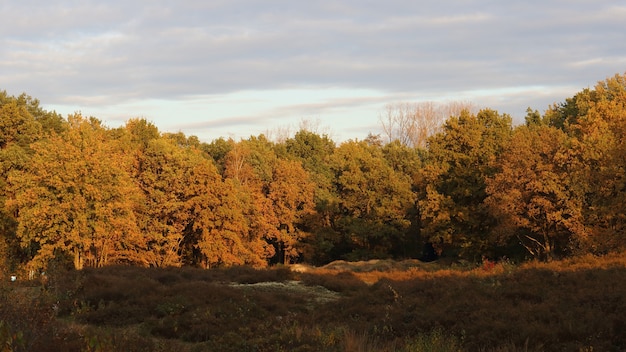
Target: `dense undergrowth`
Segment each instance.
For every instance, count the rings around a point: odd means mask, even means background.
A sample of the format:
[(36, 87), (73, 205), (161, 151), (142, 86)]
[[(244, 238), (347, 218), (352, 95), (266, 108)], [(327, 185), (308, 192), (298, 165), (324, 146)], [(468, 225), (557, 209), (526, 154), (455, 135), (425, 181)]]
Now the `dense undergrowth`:
[(0, 351), (367, 351), (622, 351), (626, 347), (626, 254), (601, 257), (587, 256), (559, 262), (514, 264), (486, 262), (479, 266), (434, 263), (375, 261), (358, 263), (340, 263), (321, 268), (305, 268), (298, 272), (284, 266), (261, 270), (244, 267), (209, 270), (186, 268), (151, 269), (123, 266), (50, 273), (46, 282), (26, 281), (0, 283)]

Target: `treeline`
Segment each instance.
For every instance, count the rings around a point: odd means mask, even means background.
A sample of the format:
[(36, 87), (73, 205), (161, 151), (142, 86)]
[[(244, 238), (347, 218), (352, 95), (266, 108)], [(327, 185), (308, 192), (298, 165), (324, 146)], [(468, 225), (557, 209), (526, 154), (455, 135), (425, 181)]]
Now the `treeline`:
[(626, 75), (617, 75), (548, 108), (544, 114), (529, 109), (524, 125), (513, 126), (510, 116), (491, 110), (459, 109), (437, 126), (424, 116), (424, 106), (391, 105), (381, 121), (387, 134), (336, 144), (329, 136), (304, 129), (278, 143), (261, 135), (238, 141), (218, 139), (206, 144), (194, 136), (160, 132), (156, 126), (143, 119), (132, 119), (120, 128), (107, 128), (100, 120), (75, 114), (65, 118), (41, 108), (38, 101), (26, 95), (14, 97), (0, 91), (0, 253), (5, 271), (46, 268), (50, 263), (73, 265), (76, 269), (119, 263), (156, 267), (190, 265), (204, 268), (235, 265), (265, 266), (272, 263), (306, 262), (319, 265), (336, 259), (419, 258), (425, 245), (445, 255), (473, 260), (504, 257), (548, 259), (586, 253), (605, 253), (626, 247)]

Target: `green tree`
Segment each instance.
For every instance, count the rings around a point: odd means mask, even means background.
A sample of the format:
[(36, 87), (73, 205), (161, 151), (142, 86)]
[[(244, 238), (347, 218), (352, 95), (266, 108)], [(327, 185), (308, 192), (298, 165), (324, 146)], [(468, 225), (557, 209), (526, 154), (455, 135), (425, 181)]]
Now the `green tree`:
[(120, 128), (122, 136), (127, 136), (133, 145), (132, 148), (137, 151), (146, 148), (150, 142), (161, 137), (161, 134), (158, 129), (153, 123), (149, 122), (145, 119), (129, 119), (123, 127)]
[(410, 179), (412, 183), (411, 188), (415, 198), (415, 202), (406, 215), (411, 225), (407, 232), (408, 234), (405, 242), (396, 251), (397, 254), (401, 254), (405, 257), (413, 256), (421, 251), (424, 243), (430, 241), (424, 241), (421, 234), (421, 218), (420, 211), (417, 200), (419, 194), (419, 190), (417, 186), (421, 181), (424, 160), (427, 150), (400, 145), (399, 141), (394, 141), (385, 145), (382, 150), (384, 158), (396, 173), (404, 175)]
[(219, 138), (214, 140), (210, 143), (205, 143), (201, 145), (201, 149), (206, 153), (213, 159), (221, 174), (223, 174), (224, 170), (224, 166), (225, 158), (228, 153), (232, 149), (235, 143), (232, 139)]
[(336, 244), (337, 255), (342, 255), (348, 259), (362, 259), (390, 256), (397, 245), (405, 241), (410, 222), (406, 218), (407, 212), (413, 205), (415, 200), (411, 187), (411, 179), (406, 175), (396, 171), (388, 164), (380, 147), (363, 141), (348, 141), (340, 145), (331, 157), (331, 168), (335, 174), (334, 183), (338, 197), (336, 213), (332, 217), (331, 224), (335, 231), (340, 234), (342, 242)]
[(288, 154), (294, 157), (301, 162), (305, 170), (310, 174), (312, 179), (316, 185), (316, 203), (321, 202), (328, 198), (331, 185), (331, 181), (333, 176), (329, 166), (329, 160), (335, 149), (335, 144), (327, 135), (320, 135), (310, 131), (304, 130), (299, 130), (294, 137), (285, 141), (285, 148)]
[(340, 242), (339, 235), (331, 226), (331, 219), (337, 211), (338, 197), (333, 186), (334, 175), (330, 167), (330, 159), (336, 147), (334, 142), (326, 135), (322, 135), (302, 128), (293, 138), (287, 139), (284, 143), (287, 156), (300, 161), (303, 167), (308, 173), (314, 185), (314, 197), (315, 211), (309, 214), (303, 221), (302, 227), (310, 234), (300, 242), (300, 247), (306, 260), (319, 264), (329, 262), (334, 258), (332, 252), (336, 242)]
[(498, 158), (510, 137), (512, 129), (510, 116), (486, 109), (474, 115), (465, 110), (457, 117), (452, 117), (446, 121), (441, 132), (428, 139), (429, 150), (426, 163), (418, 181), (419, 205), (425, 237), (435, 243), (443, 242), (459, 255), (473, 259), (489, 253), (491, 245), (487, 236), (495, 220), (484, 205), (486, 195), (486, 179), (494, 175), (498, 169)]

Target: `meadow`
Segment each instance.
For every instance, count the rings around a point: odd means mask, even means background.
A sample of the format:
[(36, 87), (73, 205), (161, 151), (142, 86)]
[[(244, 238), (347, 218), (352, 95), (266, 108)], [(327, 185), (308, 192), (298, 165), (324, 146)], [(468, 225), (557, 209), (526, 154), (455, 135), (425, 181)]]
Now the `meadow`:
[(190, 268), (143, 268), (128, 266), (109, 266), (97, 269), (69, 270), (52, 268), (42, 280), (4, 280), (0, 285), (0, 351), (368, 351), (623, 351), (626, 344), (626, 254), (601, 256), (584, 256), (561, 261), (516, 264), (505, 261), (475, 264), (439, 261), (433, 262), (376, 260), (367, 262), (334, 262), (323, 267), (295, 266), (277, 266), (266, 269), (255, 269), (245, 266), (206, 270)]

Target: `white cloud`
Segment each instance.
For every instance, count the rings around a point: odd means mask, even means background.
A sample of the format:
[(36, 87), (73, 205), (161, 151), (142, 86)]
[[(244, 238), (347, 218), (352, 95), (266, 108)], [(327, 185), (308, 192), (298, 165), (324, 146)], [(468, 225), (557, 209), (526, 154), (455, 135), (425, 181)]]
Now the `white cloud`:
[[(226, 130), (228, 124), (246, 136), (257, 132), (256, 127), (271, 128), (272, 124), (305, 117), (327, 118), (344, 138), (364, 138), (346, 134), (362, 132), (375, 126), (379, 107), (387, 100), (469, 100), (517, 115), (521, 119), (527, 106), (542, 110), (551, 103), (562, 100), (597, 81), (624, 71), (626, 32), (623, 21), (626, 8), (619, 0), (495, 2), (468, 0), (431, 2), (394, 0), (379, 2), (354, 0), (302, 2), (280, 0), (190, 1), (52, 1), (3, 2), (0, 6), (0, 85), (14, 95), (25, 91), (47, 105), (69, 113), (76, 109), (117, 122), (128, 116), (152, 116), (160, 128), (183, 129), (200, 124)], [(249, 101), (250, 92), (256, 92), (257, 103)]]

